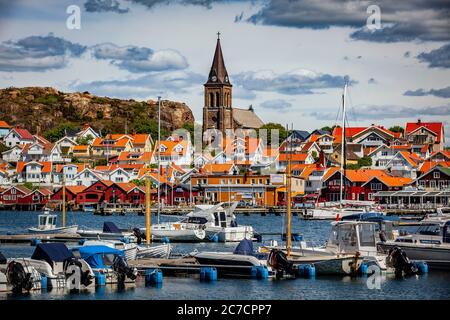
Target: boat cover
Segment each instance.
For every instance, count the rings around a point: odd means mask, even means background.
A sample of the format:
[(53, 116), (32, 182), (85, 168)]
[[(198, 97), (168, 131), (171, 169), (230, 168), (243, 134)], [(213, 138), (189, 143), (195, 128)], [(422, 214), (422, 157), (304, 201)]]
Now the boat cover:
[(83, 246), (72, 249), (72, 250), (76, 250), (80, 253), (80, 257), (86, 261), (92, 268), (103, 268), (108, 267), (104, 263), (103, 256), (108, 255), (115, 255), (124, 256), (124, 252), (107, 246), (101, 245), (93, 245), (91, 246)]
[(0, 264), (6, 264), (7, 262), (7, 260), (5, 256), (0, 252)]
[(108, 233), (121, 233), (120, 229), (115, 225), (115, 223), (106, 221), (108, 222), (104, 222), (103, 228), (103, 232)]
[(243, 241), (242, 239), (236, 248), (235, 247), (234, 254), (249, 255), (253, 255), (253, 243), (251, 240), (247, 239), (243, 239)]
[(64, 243), (46, 243), (44, 244), (38, 244), (31, 257), (31, 259), (42, 260), (47, 261), (52, 267), (54, 262), (62, 262), (69, 258), (72, 258), (73, 256), (71, 252)]
[(377, 222), (386, 221), (397, 221), (400, 219), (397, 217), (384, 215), (378, 212), (366, 212), (362, 213), (358, 213), (342, 217), (341, 220), (346, 221), (354, 220), (361, 221)]

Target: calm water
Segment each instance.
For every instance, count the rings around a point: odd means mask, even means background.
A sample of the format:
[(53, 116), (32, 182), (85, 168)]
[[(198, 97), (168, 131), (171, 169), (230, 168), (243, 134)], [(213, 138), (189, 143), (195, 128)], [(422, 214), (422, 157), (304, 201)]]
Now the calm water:
[[(261, 299), (450, 299), (450, 273), (431, 271), (427, 275), (394, 280), (391, 276), (382, 277), (380, 289), (369, 289), (366, 283), (368, 278), (332, 277), (319, 276), (315, 279), (275, 280), (221, 279), (213, 283), (204, 283), (195, 278), (180, 278), (164, 277), (162, 287), (145, 287), (143, 282), (137, 282), (135, 286), (128, 287), (124, 290), (118, 291), (111, 287), (99, 288), (77, 294), (69, 294), (63, 290), (54, 290), (47, 292), (16, 296), (9, 294), (0, 294), (0, 299), (123, 299), (131, 300), (142, 299)], [(134, 215), (125, 217), (117, 216), (103, 217), (85, 213), (68, 213), (67, 224), (77, 224), (81, 227), (101, 228), (105, 220), (112, 221), (123, 228), (145, 225), (145, 217)], [(26, 228), (37, 224), (37, 212), (0, 212), (0, 234), (26, 232)], [(305, 240), (318, 244), (322, 244), (326, 241), (330, 228), (330, 223), (326, 221), (308, 221), (302, 220), (298, 217), (293, 217), (292, 222), (293, 232), (301, 233)], [(284, 231), (285, 220), (283, 216), (270, 215), (263, 217), (258, 215), (248, 216), (239, 215), (238, 224), (250, 224), (260, 233), (280, 233)], [(178, 244), (173, 244), (175, 252), (187, 253), (196, 249), (200, 251), (204, 250), (229, 251), (234, 250), (235, 244), (202, 243), (196, 244)], [(30, 256), (35, 248), (27, 245), (0, 245), (0, 251), (7, 257)], [(280, 240), (278, 236), (267, 236), (263, 239), (273, 239)], [(173, 217), (161, 217), (161, 221), (173, 220)], [(156, 223), (156, 217), (152, 217), (152, 221)]]

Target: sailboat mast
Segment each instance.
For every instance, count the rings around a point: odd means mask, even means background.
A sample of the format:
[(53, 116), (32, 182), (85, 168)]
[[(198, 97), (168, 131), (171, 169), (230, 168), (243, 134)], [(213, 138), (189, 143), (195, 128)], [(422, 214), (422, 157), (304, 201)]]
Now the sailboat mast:
[(287, 220), (287, 231), (286, 238), (287, 256), (290, 257), (291, 247), (291, 143), (292, 142), (288, 141), (288, 145), (287, 166)]
[(150, 232), (151, 224), (151, 219), (150, 204), (151, 206), (150, 199), (150, 194), (151, 190), (150, 185), (150, 179), (148, 175), (147, 174), (146, 181), (146, 190), (145, 194), (146, 208), (146, 241), (147, 247), (149, 247), (151, 243), (151, 236)]
[(65, 227), (66, 225), (66, 190), (64, 174), (63, 172), (62, 190), (62, 227)]
[(344, 174), (344, 168), (346, 159), (345, 154), (345, 127), (346, 105), (346, 99), (347, 83), (345, 83), (344, 87), (344, 91), (342, 97), (342, 106), (343, 110), (342, 119), (342, 135), (341, 150), (341, 154), (340, 175), (340, 207), (342, 207), (344, 182), (343, 178)]
[(160, 120), (161, 102), (161, 98), (162, 97), (158, 96), (158, 151), (157, 149), (158, 155), (158, 161), (157, 159), (158, 167), (158, 179), (157, 192), (158, 190), (157, 199), (157, 215), (158, 225), (160, 222), (160, 174), (161, 176), (160, 167), (160, 144), (161, 140), (160, 133)]

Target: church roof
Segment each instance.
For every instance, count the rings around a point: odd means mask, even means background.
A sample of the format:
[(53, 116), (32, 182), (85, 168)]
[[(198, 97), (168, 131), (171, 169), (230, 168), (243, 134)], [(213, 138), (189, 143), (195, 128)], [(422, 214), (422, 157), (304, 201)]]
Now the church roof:
[[(207, 83), (230, 84), (228, 77), (228, 74), (225, 66), (224, 59), (220, 43), (220, 38), (218, 37), (214, 56), (210, 72), (209, 74)], [(215, 81), (211, 78), (215, 77), (213, 76), (217, 77), (217, 80)]]
[(250, 129), (258, 129), (264, 125), (263, 121), (259, 118), (253, 110), (243, 109), (233, 108), (233, 118), (234, 120), (240, 127)]

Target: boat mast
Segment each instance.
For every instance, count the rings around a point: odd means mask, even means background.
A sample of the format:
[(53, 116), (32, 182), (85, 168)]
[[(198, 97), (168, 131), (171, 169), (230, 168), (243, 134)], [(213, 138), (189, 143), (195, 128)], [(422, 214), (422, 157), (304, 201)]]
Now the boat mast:
[(62, 227), (65, 227), (66, 223), (66, 190), (64, 173), (63, 171), (62, 191)]
[(346, 100), (345, 102), (347, 87), (347, 81), (344, 86), (344, 89), (342, 97), (342, 106), (343, 110), (342, 119), (342, 135), (341, 150), (341, 154), (340, 175), (340, 206), (342, 209), (343, 194), (344, 182), (343, 178), (345, 167), (345, 163), (346, 159), (345, 154), (345, 143), (346, 145), (345, 136), (345, 127), (346, 105)]
[(158, 178), (157, 192), (158, 190), (157, 199), (157, 213), (158, 225), (160, 222), (160, 140), (161, 142), (160, 133), (160, 112), (161, 102), (161, 98), (162, 97), (158, 96), (158, 151)]
[(291, 143), (292, 142), (288, 141), (288, 145), (287, 166), (287, 219), (287, 229), (286, 240), (287, 256), (290, 257), (291, 245)]
[[(146, 190), (145, 194), (146, 208), (146, 243), (147, 247), (150, 247), (151, 241), (151, 236), (150, 232), (151, 224), (151, 218), (150, 205), (151, 207), (150, 198), (150, 193), (151, 191), (149, 174), (147, 171), (146, 182)], [(150, 167), (149, 170), (151, 170)]]

